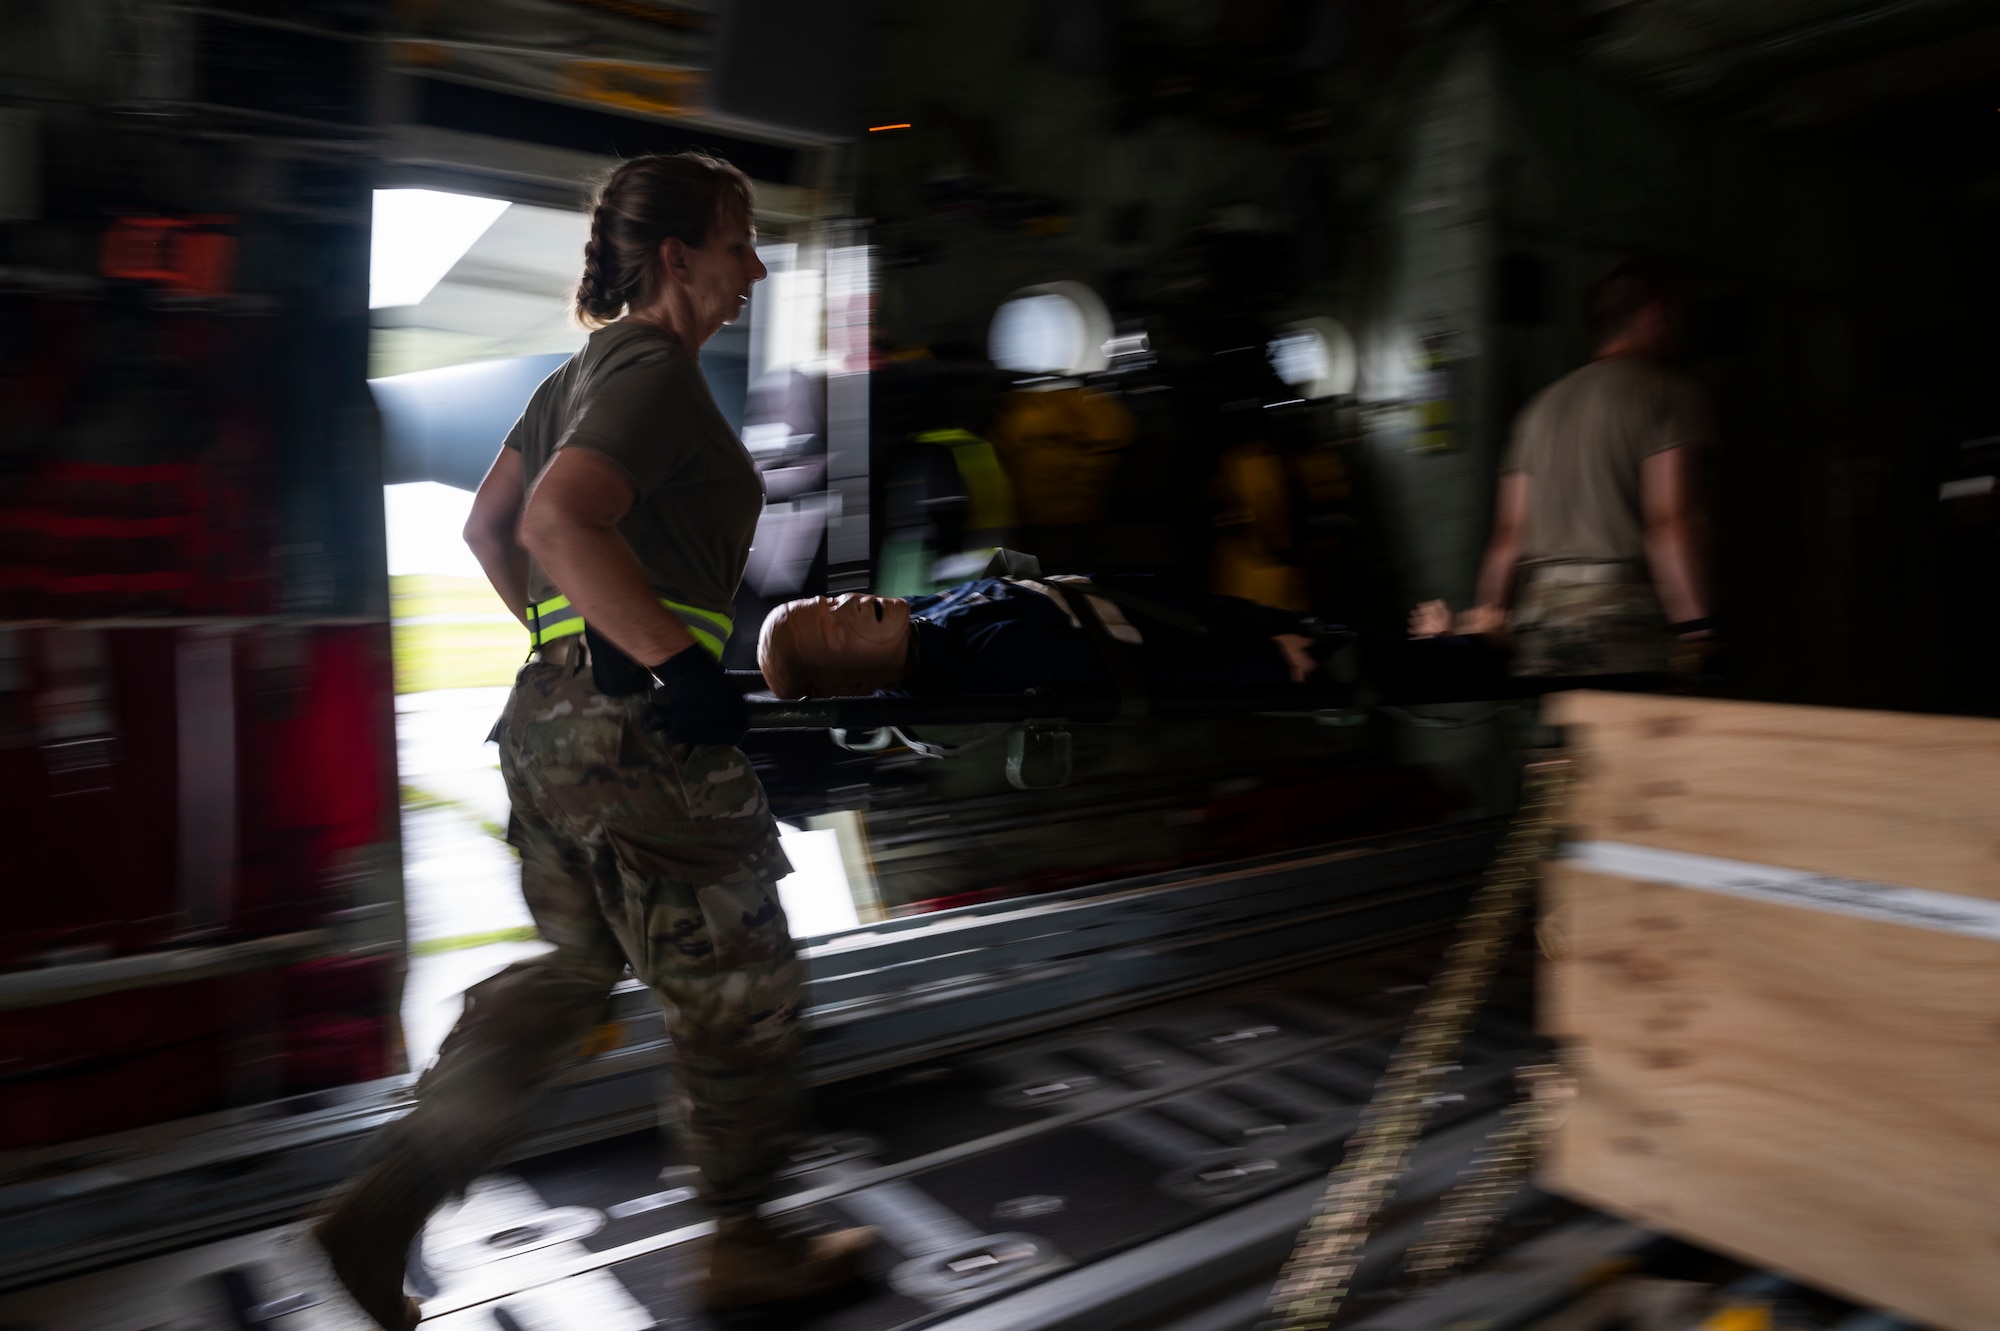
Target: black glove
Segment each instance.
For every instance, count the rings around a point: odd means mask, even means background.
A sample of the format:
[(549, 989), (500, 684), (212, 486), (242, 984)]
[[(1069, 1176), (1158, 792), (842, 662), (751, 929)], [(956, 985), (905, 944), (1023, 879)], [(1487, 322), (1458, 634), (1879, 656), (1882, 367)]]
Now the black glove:
[(624, 697), (647, 692), (653, 688), (654, 682), (647, 670), (613, 644), (593, 627), (586, 625), (584, 633), (588, 646), (595, 690), (606, 697)]
[(645, 723), (650, 731), (663, 732), (675, 743), (734, 745), (748, 732), (748, 711), (742, 695), (731, 684), (719, 664), (699, 644), (683, 650), (650, 670), (658, 685)]

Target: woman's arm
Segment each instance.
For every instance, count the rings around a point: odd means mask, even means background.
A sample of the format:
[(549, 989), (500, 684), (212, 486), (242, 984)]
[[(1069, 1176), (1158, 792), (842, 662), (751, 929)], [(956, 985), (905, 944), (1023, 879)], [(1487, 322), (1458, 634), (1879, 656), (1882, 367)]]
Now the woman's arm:
[(520, 520), (520, 541), (591, 626), (643, 667), (654, 667), (696, 644), (678, 618), (660, 604), (647, 582), (642, 567), (616, 526), (637, 500), (636, 488), (627, 473), (611, 459), (583, 447), (560, 448), (532, 487)]
[(526, 624), (528, 554), (516, 534), (524, 502), (523, 465), (519, 451), (503, 446), (475, 494), (472, 508), (462, 535), (497, 594), (515, 617)]

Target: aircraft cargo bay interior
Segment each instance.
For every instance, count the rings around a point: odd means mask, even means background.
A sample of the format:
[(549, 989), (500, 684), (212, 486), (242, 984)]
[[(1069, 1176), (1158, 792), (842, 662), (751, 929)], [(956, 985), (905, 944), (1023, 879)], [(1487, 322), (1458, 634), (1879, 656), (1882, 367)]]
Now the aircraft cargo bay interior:
[(13, 869), (0, 922), (0, 1331), (1989, 1331), (2000, 1324), (2000, 841), (2000, 260), (2000, 24), (1972, 0), (997, 0), (983, 5), (895, 0), (20, 0), (0, 12), (0, 785)]

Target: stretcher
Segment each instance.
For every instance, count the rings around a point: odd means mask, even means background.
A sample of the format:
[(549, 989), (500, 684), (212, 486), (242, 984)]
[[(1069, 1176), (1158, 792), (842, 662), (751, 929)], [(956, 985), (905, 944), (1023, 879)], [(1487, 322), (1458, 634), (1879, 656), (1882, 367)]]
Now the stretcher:
[[(1318, 725), (1359, 725), (1381, 712), (1407, 714), (1408, 708), (1469, 703), (1521, 703), (1577, 685), (1576, 680), (1509, 676), (1495, 672), (1433, 674), (1385, 682), (1346, 683), (1318, 682), (1296, 686), (1147, 693), (874, 696), (779, 700), (762, 691), (762, 677), (753, 671), (730, 673), (746, 691), (751, 732), (825, 731), (841, 748), (874, 753), (894, 745), (923, 757), (943, 758), (1003, 744), (1008, 783), (1021, 791), (1066, 786), (1073, 772), (1073, 728), (1215, 721), (1254, 716), (1294, 718)], [(1610, 691), (1657, 692), (1666, 681), (1651, 675), (1591, 677), (1590, 687)], [(925, 736), (926, 727), (980, 727), (975, 739), (943, 744)]]

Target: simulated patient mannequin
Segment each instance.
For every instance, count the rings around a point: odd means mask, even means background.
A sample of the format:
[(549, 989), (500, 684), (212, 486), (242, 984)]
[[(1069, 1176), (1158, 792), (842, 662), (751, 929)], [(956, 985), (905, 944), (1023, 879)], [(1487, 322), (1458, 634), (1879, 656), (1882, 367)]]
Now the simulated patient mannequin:
[(1104, 692), (1114, 687), (1105, 654), (1116, 651), (1145, 686), (1164, 690), (1302, 684), (1316, 668), (1304, 616), (1232, 598), (1187, 593), (1156, 577), (1123, 575), (1090, 577), (981, 578), (933, 595), (899, 599), (859, 594), (791, 600), (770, 612), (759, 638), (759, 664), (769, 688), (780, 697), (857, 696), (888, 690), (924, 693), (995, 694), (1029, 691)]

